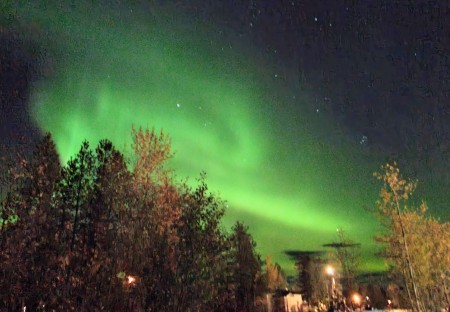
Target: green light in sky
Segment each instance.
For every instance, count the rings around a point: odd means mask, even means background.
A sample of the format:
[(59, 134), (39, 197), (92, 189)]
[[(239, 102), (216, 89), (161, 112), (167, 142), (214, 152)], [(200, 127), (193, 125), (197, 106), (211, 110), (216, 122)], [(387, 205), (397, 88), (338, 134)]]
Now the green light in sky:
[[(315, 133), (322, 125), (310, 120), (307, 113), (296, 110), (295, 114), (286, 108), (293, 104), (283, 97), (290, 89), (272, 81), (274, 76), (270, 71), (274, 66), (254, 50), (228, 38), (214, 27), (189, 20), (175, 10), (151, 15), (130, 9), (120, 11), (86, 4), (77, 9), (60, 3), (53, 9), (43, 1), (18, 7), (23, 23), (36, 25), (48, 50), (48, 62), (53, 70), (49, 78), (36, 83), (32, 93), (32, 113), (38, 125), (45, 131), (51, 132), (64, 162), (77, 152), (84, 138), (93, 143), (107, 137), (126, 153), (129, 149), (131, 125), (164, 129), (171, 136), (176, 153), (173, 164), (180, 176), (197, 177), (201, 171), (207, 171), (210, 188), (219, 192), (230, 204), (228, 223), (239, 217), (248, 223), (263, 255), (272, 254), (290, 274), (294, 267), (281, 252), (288, 249), (317, 249), (334, 238), (336, 227), (344, 227), (372, 251), (374, 222), (367, 219), (368, 213), (360, 210), (368, 198), (374, 202), (365, 179), (371, 179), (372, 167), (369, 171), (344, 147), (339, 148), (336, 144), (319, 144)], [(298, 108), (307, 99), (296, 99)]]

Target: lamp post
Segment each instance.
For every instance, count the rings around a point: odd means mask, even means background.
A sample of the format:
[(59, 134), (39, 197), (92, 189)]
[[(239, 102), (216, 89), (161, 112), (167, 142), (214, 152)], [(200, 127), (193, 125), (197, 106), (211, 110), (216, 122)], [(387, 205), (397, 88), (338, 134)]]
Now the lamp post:
[(361, 306), (361, 296), (359, 294), (355, 293), (353, 296), (352, 300), (353, 302), (353, 308), (356, 310), (360, 310)]
[(327, 284), (327, 291), (330, 298), (330, 294), (331, 296), (331, 300), (329, 300), (334, 306), (335, 296), (335, 284), (334, 269), (332, 266), (328, 265), (326, 268), (326, 272), (330, 279), (329, 284), (330, 282), (330, 287), (328, 287), (328, 281)]

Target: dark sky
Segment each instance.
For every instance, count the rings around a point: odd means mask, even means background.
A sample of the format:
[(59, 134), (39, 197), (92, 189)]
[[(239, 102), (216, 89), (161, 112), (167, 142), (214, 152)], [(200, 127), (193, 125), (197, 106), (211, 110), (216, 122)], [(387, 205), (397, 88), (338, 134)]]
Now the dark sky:
[(299, 81), (305, 80), (314, 92), (323, 96), (318, 104), (329, 110), (352, 131), (363, 133), (369, 138), (370, 143), (384, 150), (399, 153), (407, 151), (424, 158), (431, 158), (435, 148), (439, 149), (439, 154), (448, 153), (450, 107), (448, 98), (450, 77), (449, 42), (450, 11), (447, 1), (251, 1), (238, 1), (241, 7), (230, 10), (230, 23), (235, 23), (244, 32), (249, 32), (269, 51), (277, 50), (279, 62), (287, 66), (298, 65)]
[[(290, 239), (286, 235), (264, 247), (274, 229), (287, 232), (312, 225), (290, 223), (290, 213), (274, 223), (267, 221), (274, 216), (249, 208), (249, 202), (288, 205), (306, 196), (310, 207), (327, 207), (333, 199), (323, 202), (313, 196), (319, 190), (337, 197), (340, 192), (344, 199), (336, 200), (336, 208), (330, 208), (327, 217), (333, 220), (333, 214), (340, 214), (348, 218), (364, 205), (371, 205), (377, 190), (364, 182), (382, 162), (396, 160), (405, 174), (420, 181), (418, 196), (429, 201), (431, 213), (445, 220), (450, 220), (448, 205), (450, 181), (450, 10), (448, 1), (341, 1), (337, 0), (279, 1), (224, 0), (184, 1), (103, 1), (105, 14), (89, 20), (73, 21), (65, 28), (54, 27), (64, 18), (75, 16), (81, 12), (96, 12), (89, 1), (74, 2), (54, 1), (29, 12), (9, 1), (0, 12), (0, 146), (9, 147), (24, 141), (32, 141), (62, 118), (54, 116), (65, 113), (48, 108), (44, 120), (35, 117), (33, 109), (46, 109), (35, 103), (36, 93), (59, 97), (66, 102), (81, 90), (99, 92), (99, 98), (112, 91), (97, 91), (96, 85), (113, 85), (115, 65), (119, 60), (131, 66), (143, 67), (139, 54), (160, 55), (135, 29), (151, 32), (170, 51), (172, 43), (153, 29), (160, 27), (178, 43), (177, 32), (194, 37), (197, 28), (199, 40), (211, 43), (210, 50), (201, 51), (216, 64), (215, 50), (227, 51), (223, 61), (232, 68), (253, 67), (255, 81), (267, 86), (265, 92), (273, 98), (252, 113), (251, 124), (274, 127), (267, 131), (267, 141), (279, 139), (277, 143), (268, 142), (269, 157), (262, 154), (266, 146), (243, 145), (243, 151), (253, 151), (255, 166), (233, 165), (233, 170), (261, 170), (261, 166), (276, 158), (281, 162), (273, 167), (287, 183), (262, 181), (260, 186), (248, 186), (256, 181), (241, 177), (242, 183), (257, 194), (246, 200), (235, 190), (229, 191), (223, 181), (214, 184), (215, 170), (211, 169), (213, 185), (223, 189), (236, 209), (230, 215), (246, 220), (265, 253), (277, 245), (290, 244)], [(210, 119), (225, 126), (234, 125), (233, 116), (247, 110), (237, 105), (228, 111), (214, 108), (207, 115)], [(196, 81), (201, 81), (201, 72), (214, 75), (214, 69), (200, 65), (199, 75), (176, 84), (183, 90), (196, 87)], [(333, 240), (321, 232), (322, 240), (303, 248), (314, 250)], [(278, 189), (300, 193), (296, 198), (279, 201), (285, 194)], [(205, 92), (202, 98), (205, 109), (216, 94)], [(94, 69), (84, 67), (91, 59), (104, 62)], [(77, 86), (77, 77), (93, 82), (93, 86)], [(188, 108), (188, 100), (185, 96), (186, 103), (172, 103), (174, 110)], [(209, 162), (229, 163), (212, 153)], [(188, 48), (181, 56), (195, 59), (196, 51), (190, 53)], [(247, 140), (236, 135), (233, 140), (223, 140), (231, 144)], [(292, 173), (297, 167), (311, 167), (296, 175)], [(313, 220), (316, 212), (300, 207)], [(258, 195), (272, 191), (278, 195), (268, 198)], [(188, 119), (195, 123), (200, 117), (192, 112)], [(245, 128), (235, 127), (252, 132), (250, 124), (243, 121)], [(169, 17), (163, 23), (160, 14), (163, 10)], [(176, 59), (166, 58), (169, 65), (178, 64)], [(269, 170), (267, 176), (276, 181), (276, 174)], [(317, 168), (321, 173), (305, 181)], [(243, 88), (237, 96), (245, 98), (247, 91)], [(118, 79), (127, 77), (122, 67)], [(163, 82), (171, 81), (173, 77), (169, 72)], [(218, 153), (222, 153), (228, 146), (218, 146)], [(364, 224), (349, 233), (358, 234)], [(259, 120), (268, 120), (269, 111), (274, 117), (267, 123)], [(105, 38), (94, 38), (96, 32), (103, 34)], [(355, 173), (347, 173), (353, 169), (352, 161), (356, 162)], [(139, 23), (134, 21), (133, 14), (139, 14)], [(354, 196), (355, 207), (344, 208), (352, 202)], [(271, 73), (271, 80), (259, 77)], [(275, 260), (282, 250), (274, 250)], [(223, 83), (228, 83), (229, 77), (224, 74)], [(70, 104), (60, 107), (71, 111)], [(323, 160), (315, 163), (318, 153)], [(81, 64), (79, 77), (75, 68)], [(84, 125), (79, 117), (76, 125)], [(115, 42), (124, 37), (124, 44)], [(295, 163), (296, 157), (305, 163)], [(165, 100), (163, 92), (158, 99)], [(105, 48), (105, 41), (112, 47)], [(307, 142), (307, 148), (299, 142)], [(290, 245), (285, 249), (297, 249)], [(308, 126), (296, 125), (307, 122)]]
[[(233, 28), (242, 35), (249, 36), (255, 44), (273, 54), (274, 58), (291, 72), (294, 65), (299, 80), (317, 95), (316, 103), (310, 104), (329, 111), (351, 131), (366, 136), (370, 145), (396, 155), (405, 154), (422, 164), (447, 163), (450, 146), (450, 106), (449, 102), (450, 66), (449, 54), (450, 44), (450, 9), (447, 1), (256, 1), (235, 0), (231, 1), (203, 1), (197, 4), (185, 4), (180, 0), (177, 5), (189, 11), (198, 19), (211, 19)], [(11, 22), (4, 19), (2, 28), (1, 49), (2, 62), (1, 73), (1, 132), (9, 135), (26, 132), (28, 127), (25, 109), (29, 88), (29, 82), (36, 78), (33, 74), (40, 60), (30, 54), (28, 43), (24, 43), (19, 34), (8, 32)]]
[(314, 101), (309, 102), (312, 110), (318, 109), (329, 112), (348, 131), (348, 135), (368, 145), (370, 149), (382, 152), (387, 160), (397, 160), (410, 176), (433, 185), (430, 189), (439, 188), (442, 193), (432, 200), (441, 207), (437, 213), (448, 220), (450, 214), (445, 206), (449, 198), (446, 191), (450, 184), (450, 3), (446, 1), (326, 1), (233, 1), (233, 6), (225, 0), (221, 12), (226, 12), (224, 20), (243, 34), (247, 34), (291, 73), (294, 67), (299, 84), (314, 95)]

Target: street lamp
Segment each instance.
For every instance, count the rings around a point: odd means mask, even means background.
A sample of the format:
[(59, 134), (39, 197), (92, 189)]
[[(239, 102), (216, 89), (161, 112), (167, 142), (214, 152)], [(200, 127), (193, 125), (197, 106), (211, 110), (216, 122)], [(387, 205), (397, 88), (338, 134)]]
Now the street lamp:
[(327, 273), (330, 277), (331, 281), (331, 289), (332, 295), (334, 298), (335, 288), (335, 278), (334, 273), (335, 271), (333, 267), (329, 266), (327, 266), (326, 271), (327, 269)]
[[(330, 279), (331, 286), (329, 290), (327, 281), (327, 290), (329, 298), (329, 300), (334, 306), (335, 292), (335, 280), (334, 273), (335, 271), (333, 267), (329, 265), (326, 268), (326, 272)], [(331, 301), (330, 298), (330, 291), (331, 293)]]
[(352, 299), (353, 299), (354, 306), (357, 308), (360, 308), (361, 298), (362, 297), (358, 294), (356, 293), (354, 294)]
[(326, 268), (326, 271), (329, 276), (333, 276), (334, 274), (334, 268), (332, 266), (328, 265)]

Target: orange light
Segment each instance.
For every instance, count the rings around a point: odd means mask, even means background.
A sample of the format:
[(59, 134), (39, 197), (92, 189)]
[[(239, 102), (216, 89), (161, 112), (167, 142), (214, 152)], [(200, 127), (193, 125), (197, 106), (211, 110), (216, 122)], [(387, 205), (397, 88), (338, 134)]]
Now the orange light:
[(355, 304), (359, 304), (361, 299), (361, 298), (358, 294), (354, 294), (353, 296), (353, 300)]
[(130, 276), (127, 276), (128, 284), (130, 284), (130, 285), (135, 283), (136, 282), (136, 278), (132, 276), (128, 275)]

